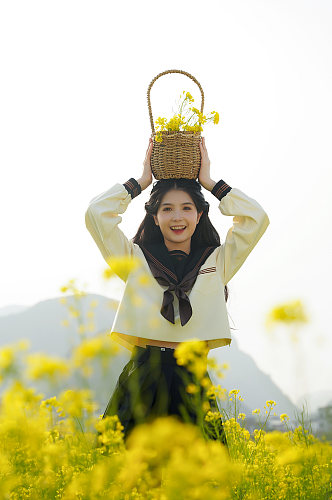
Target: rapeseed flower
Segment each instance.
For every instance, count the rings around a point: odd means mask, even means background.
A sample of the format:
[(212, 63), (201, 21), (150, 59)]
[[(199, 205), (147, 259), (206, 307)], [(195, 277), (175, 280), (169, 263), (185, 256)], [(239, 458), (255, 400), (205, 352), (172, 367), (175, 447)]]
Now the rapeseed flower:
[(307, 323), (309, 319), (305, 311), (302, 301), (298, 300), (288, 302), (273, 308), (266, 317), (265, 324), (268, 330), (269, 330), (278, 323), (290, 325), (288, 324), (300, 324)]
[[(73, 295), (78, 298), (86, 296), (87, 294), (85, 291), (78, 289), (75, 283), (76, 283), (76, 278), (71, 278), (67, 283), (67, 284), (59, 288), (59, 290), (63, 293), (67, 292), (68, 291), (72, 292)], [(61, 301), (59, 302), (65, 303), (65, 299), (63, 298), (59, 300)]]
[(226, 395), (227, 389), (223, 388), (222, 389), (219, 383), (217, 386), (213, 385), (209, 388), (207, 392), (207, 396), (213, 398), (211, 399), (215, 399), (218, 397), (224, 400), (226, 399)]
[(192, 383), (190, 384), (188, 384), (187, 388), (186, 386), (186, 391), (191, 394), (197, 393), (199, 391), (199, 387), (196, 385)]
[(0, 350), (0, 370), (4, 372), (8, 371), (12, 367), (14, 363), (15, 357), (14, 349), (11, 347), (5, 347)]
[(139, 284), (139, 285), (143, 286), (147, 286), (151, 284), (152, 280), (152, 278), (147, 274), (149, 273), (142, 273), (138, 276), (137, 280)]
[(126, 280), (129, 273), (138, 268), (142, 265), (140, 259), (134, 256), (112, 256), (107, 259), (107, 264), (108, 262), (109, 267), (104, 271), (103, 276), (106, 280), (116, 275), (118, 275), (121, 279)]
[(92, 374), (92, 368), (90, 365), (95, 359), (99, 359), (102, 364), (102, 368), (105, 369), (109, 366), (110, 360), (117, 355), (120, 350), (120, 346), (111, 340), (110, 336), (103, 333), (93, 337), (94, 338), (83, 339), (80, 344), (73, 349), (71, 361), (73, 367), (78, 368), (87, 374)]
[(91, 397), (92, 395), (89, 389), (74, 390), (70, 389), (60, 393), (58, 400), (63, 415), (67, 415), (72, 417), (83, 418), (84, 413), (92, 414), (96, 407), (95, 403)]
[(214, 114), (213, 122), (214, 124), (218, 124), (219, 122), (219, 113), (214, 111), (211, 113)]
[(19, 351), (23, 351), (28, 349), (30, 345), (30, 340), (21, 340), (13, 344), (6, 346), (4, 345), (0, 350), (0, 376), (10, 373), (15, 371), (17, 358), (17, 354)]
[(206, 360), (208, 352), (208, 347), (198, 339), (193, 339), (186, 342), (182, 342), (175, 350), (174, 356), (176, 356), (177, 364), (186, 366), (188, 370), (192, 372), (197, 376), (198, 380), (201, 380), (205, 374), (207, 367), (207, 362)]
[[(166, 417), (159, 417), (149, 424), (145, 423), (138, 426), (133, 430), (127, 441), (127, 449), (126, 458), (117, 480), (121, 486), (122, 498), (129, 497), (131, 491), (136, 487), (137, 493), (142, 498), (208, 498), (213, 500), (230, 498), (230, 489), (240, 481), (245, 466), (241, 464), (230, 461), (227, 452), (219, 442), (203, 439), (196, 425), (181, 423), (175, 415)], [(154, 489), (160, 493), (153, 497), (149, 493)]]
[[(234, 498), (267, 498), (274, 500), (285, 498), (328, 498), (331, 486), (332, 458), (332, 446), (311, 437), (302, 425), (292, 433), (254, 429), (254, 440), (250, 440), (250, 433), (233, 418), (222, 421), (232, 459), (218, 441), (203, 439), (197, 425), (183, 423), (175, 416), (163, 417), (136, 427), (125, 444), (122, 424), (117, 415), (92, 419), (92, 412), (96, 409), (89, 391), (65, 391), (58, 397), (54, 396), (44, 400), (31, 389), (27, 389), (20, 383), (16, 383), (3, 393), (0, 408), (0, 435), (1, 495), (15, 499), (34, 498), (77, 498), (152, 498), (165, 500), (169, 498), (207, 498), (211, 500)], [(211, 431), (219, 426), (223, 414), (208, 408), (206, 403), (204, 422)], [(92, 421), (99, 437), (88, 429)], [(238, 390), (233, 389), (232, 396), (238, 397)], [(276, 402), (268, 399), (267, 408)], [(239, 419), (243, 419), (245, 414), (239, 414)]]
[(65, 360), (59, 357), (51, 356), (41, 353), (29, 354), (26, 358), (27, 368), (27, 376), (34, 380), (45, 379), (49, 380), (52, 383), (57, 382), (64, 377), (68, 376), (70, 372), (67, 360)]
[[(252, 436), (243, 426), (245, 412), (223, 420), (224, 410), (218, 412), (205, 401), (196, 408), (204, 411), (204, 438), (214, 435), (213, 428), (218, 436), (221, 420), (226, 434), (230, 456), (218, 440), (203, 439), (199, 426), (183, 422), (176, 416), (165, 416), (136, 427), (124, 444), (124, 426), (117, 415), (93, 417), (93, 412), (100, 409), (93, 400), (91, 391), (72, 388), (43, 400), (43, 395), (15, 380), (1, 395), (0, 414), (0, 496), (14, 500), (29, 498), (99, 498), (148, 499), (206, 498), (213, 500), (235, 498), (280, 500), (286, 498), (329, 498), (331, 489), (332, 461), (332, 448), (330, 442), (322, 443), (305, 428), (303, 422), (293, 431), (284, 432), (255, 429)], [(226, 392), (220, 385), (211, 384), (205, 372), (208, 360), (212, 369), (219, 367), (215, 360), (207, 359), (204, 344), (194, 339), (179, 346), (178, 357), (179, 363), (191, 367), (196, 366), (194, 372), (211, 401)], [(72, 358), (68, 365), (71, 369), (104, 358), (109, 364), (111, 356), (120, 348), (103, 333), (71, 351)], [(26, 348), (28, 344), (23, 341), (15, 346), (4, 346), (0, 352), (0, 374), (11, 370), (17, 360), (17, 350)], [(33, 360), (40, 362), (39, 373), (41, 377), (57, 369), (56, 359), (38, 354)], [(186, 388), (193, 401), (200, 392), (199, 384), (189, 383)], [(236, 403), (243, 400), (236, 388), (228, 392)], [(270, 412), (277, 402), (267, 399), (265, 407)], [(290, 418), (283, 412), (279, 419), (285, 423)], [(87, 316), (91, 322), (95, 317), (91, 310)], [(71, 291), (74, 286), (72, 282), (66, 291)], [(260, 413), (260, 408), (251, 413)], [(58, 371), (61, 375), (61, 362)]]
[(163, 131), (188, 131), (197, 134), (203, 131), (202, 125), (210, 121), (214, 124), (219, 124), (219, 114), (215, 111), (211, 112), (209, 118), (195, 107), (191, 107), (187, 110), (187, 105), (194, 102), (192, 95), (188, 92), (183, 91), (180, 97), (179, 112), (168, 120), (164, 117), (158, 117), (155, 121), (156, 128), (155, 141), (159, 143), (163, 142)]

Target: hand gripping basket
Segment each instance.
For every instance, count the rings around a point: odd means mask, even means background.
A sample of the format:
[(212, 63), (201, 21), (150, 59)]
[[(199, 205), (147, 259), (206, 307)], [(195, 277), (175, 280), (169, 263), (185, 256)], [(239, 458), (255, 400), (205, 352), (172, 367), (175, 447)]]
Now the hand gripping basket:
[(149, 113), (152, 132), (153, 148), (151, 156), (151, 169), (154, 176), (157, 180), (172, 178), (184, 178), (197, 179), (201, 163), (201, 156), (199, 144), (201, 137), (201, 132), (183, 131), (161, 131), (162, 138), (162, 142), (155, 141), (155, 131), (150, 100), (150, 91), (152, 86), (157, 79), (165, 74), (174, 73), (184, 74), (193, 80), (198, 86), (201, 92), (201, 113), (203, 113), (204, 103), (204, 92), (199, 82), (190, 74), (181, 70), (167, 70), (156, 75), (148, 86), (147, 96)]

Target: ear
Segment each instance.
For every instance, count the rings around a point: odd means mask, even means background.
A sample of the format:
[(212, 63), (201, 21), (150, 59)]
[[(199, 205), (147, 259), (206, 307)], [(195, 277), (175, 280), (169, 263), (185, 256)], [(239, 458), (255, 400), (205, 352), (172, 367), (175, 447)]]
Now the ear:
[(198, 224), (201, 217), (203, 213), (203, 212), (204, 211), (198, 213), (197, 221), (197, 225)]
[(157, 216), (155, 215), (153, 215), (154, 220), (156, 225), (160, 225), (158, 223)]

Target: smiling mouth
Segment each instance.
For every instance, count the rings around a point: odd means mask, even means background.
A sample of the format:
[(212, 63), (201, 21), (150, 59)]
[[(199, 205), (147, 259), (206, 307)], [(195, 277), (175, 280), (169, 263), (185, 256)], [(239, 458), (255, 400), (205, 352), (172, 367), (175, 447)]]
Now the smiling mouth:
[(186, 228), (186, 226), (182, 227), (184, 228), (178, 229), (174, 228), (174, 230), (171, 226), (171, 230), (177, 234), (179, 234), (183, 232)]

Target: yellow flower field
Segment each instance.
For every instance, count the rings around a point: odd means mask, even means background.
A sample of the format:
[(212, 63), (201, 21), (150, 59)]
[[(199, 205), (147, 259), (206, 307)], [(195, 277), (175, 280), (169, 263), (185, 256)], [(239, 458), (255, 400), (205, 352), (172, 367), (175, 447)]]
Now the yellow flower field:
[[(266, 423), (277, 402), (270, 400), (266, 401), (264, 422), (251, 434), (245, 427), (246, 414), (238, 412), (238, 402), (243, 400), (236, 388), (228, 392), (219, 385), (209, 387), (204, 378), (203, 361), (206, 353), (196, 339), (182, 344), (176, 352), (177, 362), (186, 365), (195, 375), (197, 387), (193, 384), (187, 387), (188, 393), (199, 396), (198, 383), (206, 386), (207, 396), (220, 399), (224, 409), (227, 405), (230, 410), (221, 412), (211, 411), (207, 400), (196, 400), (204, 419), (204, 427), (182, 422), (175, 416), (159, 417), (152, 422), (137, 425), (125, 443), (121, 423), (116, 414), (101, 420), (93, 392), (82, 386), (69, 387), (65, 390), (56, 391), (57, 383), (76, 371), (88, 379), (92, 360), (108, 365), (118, 352), (118, 347), (106, 333), (85, 339), (79, 331), (80, 343), (73, 351), (71, 359), (60, 359), (40, 354), (27, 354), (28, 343), (23, 342), (0, 348), (0, 382), (7, 385), (1, 396), (0, 417), (0, 499), (27, 499), (122, 499), (166, 500), (275, 499), (332, 499), (332, 444), (315, 438), (302, 424), (292, 430), (288, 425), (288, 414), (280, 414), (280, 420), (285, 427), (285, 431), (265, 431)], [(26, 385), (25, 381), (42, 379), (54, 386), (54, 396), (48, 399)], [(207, 430), (214, 428), (222, 418), (229, 448), (229, 454), (221, 441), (210, 439)], [(226, 365), (219, 366), (214, 359), (207, 359), (209, 366), (221, 374)], [(71, 283), (62, 289), (63, 293), (72, 291), (76, 297), (83, 297)], [(24, 361), (25, 371), (19, 371), (19, 359)], [(116, 262), (121, 272), (127, 272), (122, 263)], [(82, 314), (70, 317), (81, 323)], [(260, 409), (253, 409), (252, 414), (260, 415)]]

